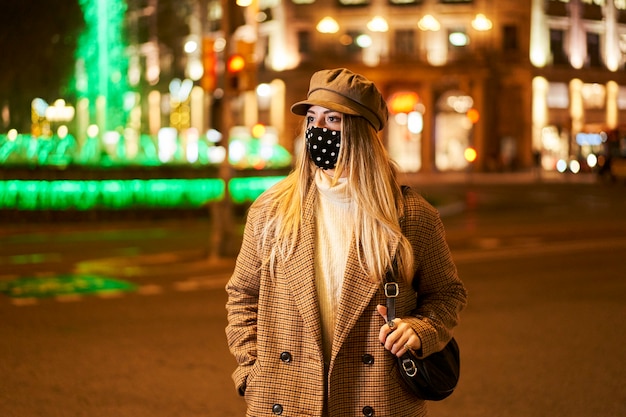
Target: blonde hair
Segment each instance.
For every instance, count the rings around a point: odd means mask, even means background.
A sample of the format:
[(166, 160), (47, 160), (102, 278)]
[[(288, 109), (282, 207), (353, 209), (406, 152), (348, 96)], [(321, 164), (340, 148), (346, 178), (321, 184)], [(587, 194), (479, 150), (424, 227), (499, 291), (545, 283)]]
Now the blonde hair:
[[(337, 182), (344, 172), (348, 173), (348, 185), (355, 202), (355, 235), (360, 265), (373, 281), (381, 281), (394, 262), (390, 249), (394, 241), (398, 240), (394, 269), (398, 278), (410, 281), (412, 277), (413, 254), (410, 242), (402, 235), (400, 225), (402, 192), (397, 179), (397, 169), (395, 163), (390, 160), (383, 143), (375, 129), (362, 117), (343, 114), (342, 121), (341, 148), (334, 174), (333, 183)], [(259, 198), (260, 203), (269, 205), (268, 210), (271, 214), (262, 231), (261, 246), (270, 245), (269, 250), (260, 253), (269, 253), (269, 259), (263, 260), (273, 273), (275, 263), (278, 257), (286, 259), (294, 252), (303, 214), (303, 207), (305, 198), (314, 181), (314, 175), (317, 168), (309, 159), (305, 145), (302, 150), (298, 156), (294, 169), (285, 180)], [(302, 131), (307, 128), (305, 120)]]

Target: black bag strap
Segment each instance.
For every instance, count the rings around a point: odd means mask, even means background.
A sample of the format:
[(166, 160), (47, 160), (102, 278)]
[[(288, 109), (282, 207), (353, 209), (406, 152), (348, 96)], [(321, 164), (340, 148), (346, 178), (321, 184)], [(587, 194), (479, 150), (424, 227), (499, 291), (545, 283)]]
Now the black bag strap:
[(393, 269), (386, 273), (385, 277), (384, 292), (386, 297), (387, 317), (387, 324), (395, 318), (395, 299), (399, 293), (399, 287), (395, 279)]
[[(399, 287), (395, 279), (394, 272), (395, 267), (386, 273), (385, 277), (384, 292), (385, 290), (387, 313), (387, 323), (395, 319), (395, 299), (399, 293)], [(417, 374), (417, 368), (414, 359), (414, 357), (410, 351), (406, 351), (399, 360), (400, 365), (402, 366), (403, 370), (410, 378)]]
[[(399, 293), (399, 287), (395, 278), (396, 268), (397, 266), (395, 258), (392, 265), (392, 266), (387, 272), (385, 276), (384, 292), (387, 300), (386, 304), (387, 310), (387, 323), (396, 318), (395, 317), (395, 299)], [(409, 189), (409, 186), (405, 185), (401, 185), (402, 196), (404, 196)], [(404, 219), (404, 213), (400, 218), (400, 224), (402, 228)]]

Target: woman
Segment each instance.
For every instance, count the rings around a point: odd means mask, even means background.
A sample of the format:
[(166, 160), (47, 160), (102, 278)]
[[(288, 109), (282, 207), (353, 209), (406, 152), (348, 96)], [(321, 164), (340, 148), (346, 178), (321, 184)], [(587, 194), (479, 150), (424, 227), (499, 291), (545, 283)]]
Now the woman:
[[(321, 70), (312, 76), (307, 100), (294, 104), (291, 109), (294, 114), (305, 116), (304, 126), (305, 146), (292, 173), (257, 199), (249, 211), (243, 242), (234, 272), (226, 288), (228, 320), (226, 331), (229, 346), (239, 365), (232, 376), (240, 394), (246, 396), (248, 416), (426, 416), (426, 403), (418, 400), (402, 385), (396, 364), (397, 358), (410, 349), (421, 358), (435, 352), (446, 344), (466, 302), (466, 290), (459, 278), (445, 239), (443, 225), (436, 210), (414, 191), (402, 189), (396, 178), (396, 168), (389, 158), (378, 133), (384, 128), (388, 116), (386, 103), (372, 82), (346, 69)], [(383, 285), (386, 272), (391, 270), (398, 276), (400, 292), (396, 300), (396, 319), (387, 325)]]

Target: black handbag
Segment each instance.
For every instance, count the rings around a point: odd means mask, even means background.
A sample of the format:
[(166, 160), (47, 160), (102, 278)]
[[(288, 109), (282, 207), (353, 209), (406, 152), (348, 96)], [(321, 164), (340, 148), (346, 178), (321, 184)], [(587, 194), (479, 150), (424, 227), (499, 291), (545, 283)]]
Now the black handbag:
[[(423, 400), (440, 401), (451, 395), (457, 385), (460, 374), (460, 357), (459, 348), (456, 341), (453, 337), (443, 349), (424, 358), (419, 359), (410, 351), (398, 358), (398, 366), (401, 378), (416, 397)], [(399, 293), (399, 287), (393, 279), (393, 275), (389, 272), (384, 288), (387, 299), (387, 318), (388, 322), (395, 319), (395, 299)]]

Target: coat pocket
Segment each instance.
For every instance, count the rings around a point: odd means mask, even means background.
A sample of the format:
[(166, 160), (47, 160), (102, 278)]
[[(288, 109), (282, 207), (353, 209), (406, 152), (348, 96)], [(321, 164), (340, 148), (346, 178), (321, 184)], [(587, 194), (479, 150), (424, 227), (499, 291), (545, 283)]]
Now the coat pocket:
[(244, 395), (247, 401), (252, 396), (254, 389), (254, 384), (256, 377), (260, 374), (261, 370), (261, 366), (258, 358), (250, 368), (250, 371), (247, 376), (245, 382), (245, 388)]

